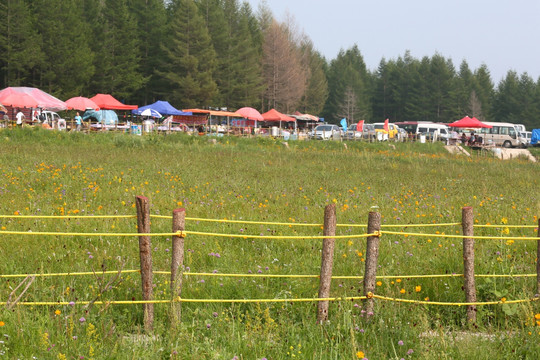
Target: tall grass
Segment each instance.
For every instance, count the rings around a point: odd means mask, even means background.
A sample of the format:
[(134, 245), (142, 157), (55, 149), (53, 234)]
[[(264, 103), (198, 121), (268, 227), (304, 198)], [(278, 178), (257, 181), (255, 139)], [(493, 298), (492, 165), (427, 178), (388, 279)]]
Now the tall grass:
[[(365, 224), (369, 210), (377, 205), (385, 224), (398, 224), (398, 231), (460, 233), (459, 227), (420, 228), (413, 224), (459, 222), (462, 206), (474, 206), (477, 224), (500, 224), (499, 228), (477, 229), (479, 235), (536, 236), (533, 228), (506, 228), (506, 224), (535, 225), (540, 211), (539, 166), (519, 159), (505, 162), (485, 156), (458, 157), (447, 154), (440, 144), (396, 144), (352, 142), (290, 142), (288, 147), (274, 139), (217, 138), (215, 144), (206, 137), (176, 135), (139, 137), (111, 133), (89, 134), (19, 129), (0, 132), (0, 214), (135, 214), (134, 197), (141, 194), (150, 198), (152, 213), (170, 215), (174, 208), (185, 207), (189, 217), (321, 224), (325, 205), (337, 203), (339, 224)], [(95, 306), (87, 310), (76, 301), (95, 299), (112, 300), (141, 299), (139, 274), (126, 274), (109, 289), (102, 289), (114, 275), (102, 275), (101, 271), (138, 268), (137, 239), (114, 237), (1, 236), (0, 242), (0, 274), (96, 271), (96, 276), (37, 278), (20, 301), (74, 301), (75, 306), (20, 306), (0, 312), (1, 351), (9, 358), (182, 359), (274, 359), (297, 358), (336, 359), (366, 357), (372, 359), (501, 358), (538, 358), (539, 331), (533, 316), (540, 312), (538, 303), (479, 307), (477, 328), (466, 334), (465, 309), (378, 301), (374, 321), (366, 322), (361, 311), (361, 302), (331, 302), (329, 323), (316, 326), (316, 303), (210, 304), (182, 304), (183, 323), (171, 333), (167, 305), (157, 305), (155, 337), (142, 337), (142, 308), (130, 305)], [(461, 278), (415, 279), (406, 275), (462, 273), (461, 244), (460, 239), (386, 235), (382, 238), (378, 274), (403, 276), (398, 279), (381, 280), (378, 294), (410, 299), (463, 302)], [(188, 236), (185, 265), (192, 272), (292, 274), (319, 274), (321, 240), (260, 240)], [(291, 278), (239, 278), (186, 276), (182, 297), (222, 299), (316, 298), (318, 280)], [(534, 241), (477, 240), (477, 273), (517, 274), (534, 272), (536, 252)], [(0, 219), (0, 227), (5, 230), (90, 232), (135, 232), (134, 219), (44, 220)], [(321, 227), (295, 227), (187, 221), (187, 229), (207, 232), (280, 235), (321, 234)], [(535, 279), (529, 278), (477, 279), (479, 300), (527, 299), (535, 293)], [(363, 275), (365, 240), (337, 240), (333, 275)], [(169, 270), (171, 239), (152, 238), (154, 269)], [(362, 290), (361, 280), (333, 280), (332, 296), (359, 296)], [(155, 274), (155, 295), (162, 300), (170, 297), (168, 276)], [(2, 279), (1, 298), (4, 302), (22, 279)], [(170, 220), (152, 219), (152, 232), (170, 232)], [(339, 234), (363, 233), (364, 229), (340, 226)]]

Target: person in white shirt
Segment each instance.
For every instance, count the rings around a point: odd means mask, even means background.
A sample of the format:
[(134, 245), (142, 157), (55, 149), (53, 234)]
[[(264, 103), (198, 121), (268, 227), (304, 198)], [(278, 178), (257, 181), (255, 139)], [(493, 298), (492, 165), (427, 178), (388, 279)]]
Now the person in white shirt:
[(16, 114), (16, 123), (18, 126), (22, 126), (25, 116), (22, 111), (18, 110), (20, 111)]

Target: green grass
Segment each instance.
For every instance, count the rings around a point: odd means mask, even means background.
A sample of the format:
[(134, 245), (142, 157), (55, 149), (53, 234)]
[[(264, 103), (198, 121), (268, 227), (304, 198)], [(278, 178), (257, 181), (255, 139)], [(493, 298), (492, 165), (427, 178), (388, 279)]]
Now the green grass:
[[(150, 198), (152, 214), (171, 215), (174, 208), (185, 207), (189, 217), (321, 224), (326, 204), (336, 203), (339, 224), (363, 224), (374, 205), (381, 211), (383, 224), (396, 224), (405, 232), (460, 234), (460, 227), (420, 228), (410, 224), (460, 222), (462, 206), (473, 206), (477, 224), (500, 224), (500, 228), (476, 228), (478, 235), (537, 236), (532, 228), (505, 228), (505, 224), (536, 225), (540, 211), (539, 165), (520, 160), (500, 161), (489, 156), (458, 157), (447, 154), (440, 144), (397, 144), (350, 142), (289, 142), (289, 148), (273, 139), (216, 138), (216, 145), (206, 137), (176, 135), (139, 137), (112, 133), (87, 134), (50, 132), (39, 129), (0, 131), (0, 214), (25, 214), (48, 215), (72, 214), (95, 215), (133, 214), (136, 194)], [(361, 301), (339, 301), (330, 304), (330, 321), (323, 326), (316, 325), (316, 303), (208, 304), (182, 304), (183, 323), (171, 331), (167, 305), (156, 305), (155, 337), (143, 337), (143, 314), (141, 305), (84, 306), (22, 306), (0, 310), (1, 335), (0, 351), (6, 358), (89, 359), (233, 359), (332, 359), (355, 358), (360, 350), (370, 359), (448, 359), (539, 358), (540, 327), (535, 327), (534, 314), (540, 313), (539, 303), (479, 307), (477, 328), (469, 329), (465, 324), (465, 307), (444, 307), (377, 301), (375, 319), (368, 323), (361, 314)], [(138, 239), (116, 237), (0, 236), (0, 274), (96, 271), (96, 276), (36, 278), (20, 301), (64, 301), (141, 299), (139, 274), (126, 274), (106, 292), (101, 290), (113, 275), (99, 275), (104, 270), (138, 269)], [(462, 278), (414, 279), (406, 275), (462, 273), (461, 240), (450, 238), (383, 235), (381, 242), (378, 275), (402, 275), (399, 281), (382, 279), (376, 293), (408, 299), (463, 302)], [(193, 272), (293, 274), (319, 274), (321, 240), (261, 240), (187, 236), (185, 265)], [(239, 278), (186, 276), (182, 296), (186, 298), (233, 299), (312, 298), (318, 295), (317, 279), (289, 278)], [(476, 272), (483, 274), (535, 273), (536, 243), (532, 241), (476, 240)], [(134, 219), (45, 220), (0, 219), (2, 229), (19, 231), (136, 232)], [(535, 295), (536, 278), (477, 279), (478, 298), (482, 301), (525, 299)], [(321, 235), (319, 227), (296, 227), (187, 221), (186, 230), (223, 233), (290, 235)], [(362, 275), (364, 271), (365, 239), (336, 240), (334, 275)], [(154, 270), (169, 270), (171, 239), (152, 238)], [(362, 292), (361, 280), (333, 280), (331, 296), (359, 296)], [(168, 275), (154, 275), (156, 299), (170, 298)], [(4, 302), (22, 279), (1, 279), (0, 298)], [(152, 219), (152, 232), (171, 232), (168, 219)], [(364, 228), (339, 227), (338, 234), (364, 233)]]

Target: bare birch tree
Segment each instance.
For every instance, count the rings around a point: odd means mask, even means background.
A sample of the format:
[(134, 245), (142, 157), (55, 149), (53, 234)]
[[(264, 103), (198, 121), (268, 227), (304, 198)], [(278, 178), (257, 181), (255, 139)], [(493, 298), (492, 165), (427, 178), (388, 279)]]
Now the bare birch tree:
[(273, 20), (269, 27), (265, 30), (263, 49), (263, 70), (266, 87), (264, 104), (265, 103), (268, 109), (277, 107), (280, 111), (288, 113), (292, 111), (305, 93), (307, 76), (306, 71), (302, 66), (300, 50), (295, 43), (291, 41), (292, 38), (290, 32), (286, 26)]

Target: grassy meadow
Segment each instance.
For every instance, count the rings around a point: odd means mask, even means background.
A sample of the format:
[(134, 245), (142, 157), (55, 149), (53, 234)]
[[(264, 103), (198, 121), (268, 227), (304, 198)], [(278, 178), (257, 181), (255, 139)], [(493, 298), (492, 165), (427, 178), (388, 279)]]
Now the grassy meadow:
[[(395, 148), (384, 143), (293, 141), (286, 148), (280, 140), (264, 139), (219, 138), (214, 144), (205, 137), (177, 135), (155, 135), (140, 137), (110, 133), (89, 134), (51, 132), (39, 129), (17, 129), (0, 131), (0, 215), (135, 215), (135, 195), (145, 195), (151, 200), (151, 214), (170, 215), (175, 208), (185, 207), (187, 217), (293, 223), (322, 224), (325, 205), (336, 203), (338, 224), (366, 224), (369, 210), (378, 207), (384, 225), (395, 225), (394, 231), (440, 234), (461, 234), (461, 226), (419, 227), (414, 224), (460, 223), (462, 206), (473, 206), (477, 225), (500, 225), (492, 228), (474, 228), (477, 235), (535, 237), (538, 229), (508, 225), (537, 225), (540, 212), (540, 166), (521, 159), (502, 161), (475, 152), (471, 158), (448, 155), (440, 144), (396, 143)], [(465, 322), (466, 307), (412, 304), (376, 300), (374, 320), (366, 321), (360, 301), (331, 301), (328, 324), (316, 325), (317, 302), (236, 303), (183, 303), (181, 324), (172, 331), (166, 304), (157, 304), (154, 336), (144, 336), (142, 305), (97, 305), (87, 308), (76, 301), (94, 300), (142, 300), (139, 273), (123, 273), (119, 279), (102, 271), (139, 269), (138, 238), (95, 236), (28, 236), (0, 234), (0, 274), (96, 272), (87, 276), (36, 277), (19, 302), (63, 301), (73, 305), (1, 307), (0, 314), (0, 359), (464, 359), (540, 359), (540, 302), (478, 306), (478, 323), (470, 327)], [(378, 275), (397, 275), (377, 282), (377, 294), (413, 300), (464, 302), (463, 278), (410, 278), (414, 275), (463, 273), (461, 238), (385, 235), (381, 239)], [(186, 272), (254, 274), (319, 275), (322, 240), (252, 239), (187, 235), (186, 240)], [(198, 299), (288, 299), (317, 297), (318, 278), (185, 276), (182, 297)], [(476, 274), (535, 274), (536, 242), (523, 240), (476, 240)], [(33, 232), (136, 233), (136, 219), (32, 219), (0, 218), (0, 230)], [(217, 223), (194, 220), (186, 222), (186, 230), (217, 233), (261, 235), (322, 235), (321, 227)], [(478, 301), (530, 299), (536, 292), (536, 277), (476, 278)], [(366, 241), (360, 238), (336, 240), (334, 276), (363, 275)], [(170, 271), (171, 238), (152, 237), (154, 270)], [(362, 279), (333, 279), (331, 296), (362, 296)], [(27, 285), (23, 278), (0, 278), (0, 301), (13, 300)], [(155, 299), (170, 299), (169, 275), (154, 274)], [(171, 232), (171, 220), (152, 218), (152, 232)], [(342, 226), (336, 232), (341, 235), (365, 234), (365, 227)]]

